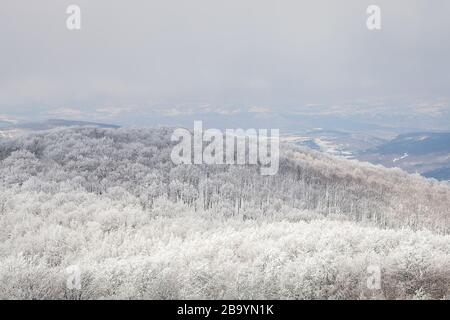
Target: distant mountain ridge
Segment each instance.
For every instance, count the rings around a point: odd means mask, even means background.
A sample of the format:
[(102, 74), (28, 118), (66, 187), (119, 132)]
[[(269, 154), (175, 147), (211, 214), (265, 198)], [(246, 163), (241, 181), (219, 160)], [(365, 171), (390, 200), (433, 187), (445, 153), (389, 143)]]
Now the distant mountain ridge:
[(362, 161), (366, 161), (388, 167), (398, 167), (411, 173), (419, 173), (426, 177), (441, 180), (450, 180), (450, 132), (416, 132), (414, 133), (402, 134), (390, 141), (371, 149), (362, 152), (357, 158)]
[(450, 132), (437, 133), (429, 132), (417, 132), (419, 133), (401, 134), (396, 138), (376, 148), (375, 151), (381, 154), (392, 154), (407, 153), (411, 155), (422, 155), (432, 153), (437, 153), (450, 152)]
[(13, 125), (13, 123), (8, 121), (2, 120), (0, 120), (0, 128), (8, 127), (9, 126)]
[(430, 171), (423, 174), (423, 176), (430, 178), (434, 178), (438, 180), (449, 180), (450, 182), (450, 167), (445, 167), (447, 168), (442, 168)]
[(32, 122), (22, 122), (16, 123), (8, 122), (4, 121), (4, 125), (0, 121), (0, 138), (11, 138), (19, 136), (35, 131), (41, 131), (53, 129), (57, 128), (76, 127), (93, 127), (107, 129), (112, 129), (119, 128), (120, 126), (109, 124), (99, 123), (95, 122), (81, 121), (76, 121), (60, 119), (50, 119), (48, 120)]
[(119, 126), (110, 124), (99, 123), (95, 122), (83, 121), (76, 121), (60, 119), (51, 119), (47, 120), (34, 122), (27, 122), (10, 125), (3, 129), (17, 129), (40, 130), (46, 130), (58, 127), (84, 126), (92, 126), (102, 128), (119, 128)]

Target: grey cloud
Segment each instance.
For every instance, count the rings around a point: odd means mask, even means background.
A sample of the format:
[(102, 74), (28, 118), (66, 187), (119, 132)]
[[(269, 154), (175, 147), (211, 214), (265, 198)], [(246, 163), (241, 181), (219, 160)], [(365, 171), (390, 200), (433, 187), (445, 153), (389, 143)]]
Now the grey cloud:
[[(308, 1), (242, 0), (213, 1), (209, 0), (96, 1), (78, 0), (73, 1), (45, 0), (40, 1), (8, 0), (2, 2), (0, 14), (0, 38), (2, 42), (0, 65), (0, 114), (44, 114), (50, 110), (78, 109), (92, 115), (99, 114), (94, 110), (111, 105), (115, 110), (135, 104), (148, 111), (158, 105), (196, 104), (238, 107), (265, 106), (276, 109), (294, 108), (313, 103), (329, 105), (345, 102), (375, 101), (377, 97), (403, 97), (429, 99), (448, 99), (450, 79), (450, 41), (449, 1), (443, 0), (379, 0), (375, 2), (382, 8), (383, 30), (372, 33), (365, 28), (366, 7), (374, 1), (356, 0), (337, 1), (331, 0)], [(66, 6), (77, 3), (82, 9), (82, 31), (69, 31), (65, 28)]]

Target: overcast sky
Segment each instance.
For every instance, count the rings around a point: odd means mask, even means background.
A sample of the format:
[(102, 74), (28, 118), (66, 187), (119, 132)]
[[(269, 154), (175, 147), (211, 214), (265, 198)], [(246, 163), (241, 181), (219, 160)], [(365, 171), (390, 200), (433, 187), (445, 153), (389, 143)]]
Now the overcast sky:
[[(0, 6), (0, 115), (20, 117), (41, 116), (64, 118), (115, 118), (134, 112), (150, 115), (154, 112), (182, 112), (184, 108), (207, 107), (213, 109), (248, 107), (264, 109), (302, 108), (307, 105), (330, 105), (343, 103), (368, 104), (384, 101), (448, 101), (450, 93), (450, 0), (342, 0), (318, 0), (312, 1), (290, 0), (73, 0), (69, 1), (55, 0), (2, 0)], [(372, 3), (382, 8), (382, 31), (369, 31), (366, 27), (366, 8)], [(77, 31), (66, 30), (66, 8), (70, 3), (81, 6), (82, 29)]]

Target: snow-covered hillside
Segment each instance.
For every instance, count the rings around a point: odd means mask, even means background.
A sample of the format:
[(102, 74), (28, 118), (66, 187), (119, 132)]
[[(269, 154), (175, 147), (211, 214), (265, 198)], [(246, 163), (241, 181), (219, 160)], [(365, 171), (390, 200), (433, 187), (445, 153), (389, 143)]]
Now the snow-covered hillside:
[[(279, 173), (274, 176), (260, 176), (257, 166), (216, 166), (174, 165), (170, 159), (172, 129), (115, 129), (78, 127), (39, 132), (11, 139), (0, 137), (0, 298), (316, 298), (450, 298), (450, 188), (448, 184), (409, 175), (398, 169), (389, 169), (325, 155), (291, 146), (283, 146)], [(367, 287), (367, 268), (378, 265), (382, 273), (381, 287), (376, 290)], [(66, 287), (67, 267), (75, 266), (81, 270), (81, 290)]]

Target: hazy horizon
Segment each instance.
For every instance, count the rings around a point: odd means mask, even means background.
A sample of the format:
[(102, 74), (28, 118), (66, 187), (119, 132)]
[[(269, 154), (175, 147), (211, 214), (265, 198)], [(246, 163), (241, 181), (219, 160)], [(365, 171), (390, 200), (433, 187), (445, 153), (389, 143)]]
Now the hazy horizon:
[(4, 1), (0, 15), (0, 33), (3, 43), (0, 66), (0, 119), (29, 120), (55, 118), (109, 122), (125, 125), (146, 125), (189, 122), (191, 118), (213, 117), (217, 123), (228, 123), (227, 117), (276, 118), (282, 127), (289, 115), (327, 116), (380, 125), (387, 120), (390, 126), (443, 130), (450, 130), (450, 65), (447, 60), (450, 53), (450, 22), (447, 18), (450, 6), (447, 1), (377, 1), (382, 11), (382, 30), (370, 31), (366, 28), (366, 9), (371, 1), (348, 0), (343, 3), (332, 1), (258, 1), (254, 0), (218, 2), (195, 0), (188, 3), (181, 1), (75, 1), (81, 8), (82, 30), (70, 31), (66, 28), (66, 8), (72, 1), (46, 1), (35, 2)]

